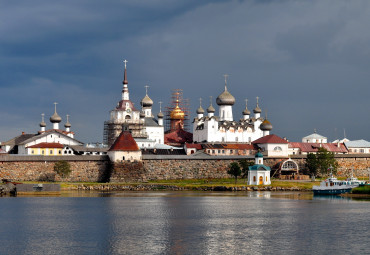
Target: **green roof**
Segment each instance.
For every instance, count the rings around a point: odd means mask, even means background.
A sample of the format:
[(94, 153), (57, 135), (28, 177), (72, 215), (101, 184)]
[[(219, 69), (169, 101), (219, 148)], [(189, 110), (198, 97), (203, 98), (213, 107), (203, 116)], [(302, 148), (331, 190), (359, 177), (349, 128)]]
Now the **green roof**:
[(255, 154), (255, 157), (263, 158), (263, 154), (259, 152)]
[(249, 166), (249, 170), (253, 170), (257, 171), (258, 170), (267, 171), (271, 171), (271, 168), (262, 164), (256, 164), (258, 165)]

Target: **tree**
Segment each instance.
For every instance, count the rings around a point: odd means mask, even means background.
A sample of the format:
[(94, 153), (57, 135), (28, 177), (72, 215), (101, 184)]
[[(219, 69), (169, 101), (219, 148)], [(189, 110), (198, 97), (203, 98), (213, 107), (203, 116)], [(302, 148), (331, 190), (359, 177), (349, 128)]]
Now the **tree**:
[(63, 161), (59, 161), (54, 164), (54, 171), (63, 178), (67, 177), (70, 174), (71, 170), (69, 162), (65, 161), (61, 160)]
[[(327, 175), (331, 172), (332, 170), (335, 175), (339, 166), (337, 162), (334, 157), (334, 153), (328, 151), (324, 148), (320, 147), (318, 151), (316, 156), (318, 164), (318, 168), (321, 175), (321, 176), (326, 175)], [(330, 171), (329, 169), (330, 167)]]
[(235, 185), (237, 181), (237, 177), (241, 175), (241, 169), (238, 163), (236, 162), (232, 162), (234, 163), (231, 163), (228, 171), (226, 172), (229, 174), (234, 176), (235, 178)]
[(316, 155), (312, 153), (308, 153), (305, 164), (306, 168), (308, 169), (310, 174), (316, 177), (317, 175), (318, 168)]
[(249, 169), (249, 166), (251, 166), (255, 164), (251, 161), (247, 161), (246, 159), (243, 159), (239, 161), (239, 166), (240, 164), (242, 174), (241, 175), (242, 178), (247, 178)]
[(334, 175), (335, 174), (337, 170), (339, 165), (338, 164), (334, 157), (334, 153), (330, 152), (324, 148), (320, 147), (316, 155), (311, 153), (308, 154), (306, 160), (305, 166), (306, 166), (312, 175), (317, 176), (321, 176), (328, 175), (329, 171), (333, 171)]

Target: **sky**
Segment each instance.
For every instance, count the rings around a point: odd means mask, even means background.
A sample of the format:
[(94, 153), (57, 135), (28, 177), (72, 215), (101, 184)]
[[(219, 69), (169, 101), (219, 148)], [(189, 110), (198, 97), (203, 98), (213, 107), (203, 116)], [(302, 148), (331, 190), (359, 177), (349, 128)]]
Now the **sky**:
[(122, 61), (126, 58), (130, 98), (139, 108), (140, 101), (145, 95), (145, 85), (149, 85), (148, 94), (154, 102), (153, 111), (156, 116), (159, 110), (159, 101), (163, 101), (165, 107), (170, 101), (171, 89), (182, 89), (184, 97), (189, 99), (191, 104), (191, 119), (195, 118), (201, 97), (204, 110), (209, 106), (210, 96), (213, 96), (213, 105), (217, 107), (215, 99), (224, 90), (224, 74), (228, 74), (228, 90), (237, 99), (233, 109), (234, 119), (240, 119), (248, 98), (248, 107), (252, 112), (258, 95), (263, 117), (267, 115), (274, 128), (271, 133), (287, 138), (291, 141), (299, 141), (316, 130), (330, 140), (346, 137), (351, 140), (361, 139), (370, 140), (369, 128), (370, 90), (370, 0), (270, 0), (220, 1), (177, 0), (115, 0), (99, 1), (95, 0), (33, 1), (20, 0), (16, 1), (0, 1), (0, 141), (6, 141), (23, 132), (35, 133), (40, 129), (41, 113), (45, 113), (47, 128), (52, 128), (49, 118), (54, 112), (54, 102), (58, 102), (57, 111), (62, 118), (61, 127), (66, 123), (66, 114), (70, 115), (71, 130), (75, 132), (75, 138), (83, 142), (103, 142), (103, 122), (109, 119), (109, 111), (114, 109), (121, 97), (124, 65)]

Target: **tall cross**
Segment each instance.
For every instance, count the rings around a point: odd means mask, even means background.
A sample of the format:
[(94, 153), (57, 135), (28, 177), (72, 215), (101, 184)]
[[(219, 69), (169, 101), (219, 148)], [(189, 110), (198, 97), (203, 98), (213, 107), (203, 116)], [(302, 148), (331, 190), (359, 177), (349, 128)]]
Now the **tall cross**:
[(55, 114), (56, 112), (56, 105), (59, 103), (55, 102), (54, 101), (55, 109)]
[(246, 107), (247, 108), (248, 99), (245, 99)]
[(202, 98), (199, 98), (200, 104), (200, 106), (201, 108)]
[(67, 114), (66, 116), (67, 118), (67, 122), (69, 122), (69, 116), (71, 116)]
[(257, 107), (259, 102), (259, 97), (258, 96), (256, 97), (257, 101)]
[(267, 121), (267, 108), (265, 111), (265, 118)]
[(214, 97), (210, 96), (210, 105), (212, 105), (212, 98)]
[(160, 107), (160, 113), (161, 111), (162, 101), (159, 101)]
[(126, 69), (126, 65), (128, 61), (126, 59), (123, 61), (125, 65), (125, 69)]
[(148, 95), (148, 90), (149, 86), (147, 85), (143, 86), (146, 88), (146, 95)]

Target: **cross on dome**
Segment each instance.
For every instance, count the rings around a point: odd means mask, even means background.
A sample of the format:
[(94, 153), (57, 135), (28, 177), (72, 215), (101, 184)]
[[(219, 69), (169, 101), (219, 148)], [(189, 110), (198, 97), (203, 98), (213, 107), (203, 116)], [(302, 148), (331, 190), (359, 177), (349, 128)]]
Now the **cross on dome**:
[(149, 86), (147, 85), (143, 86), (146, 88), (146, 95), (148, 95), (148, 90)]
[(225, 90), (227, 90), (227, 79), (229, 75), (228, 74), (224, 74), (225, 80)]
[(126, 65), (128, 61), (126, 59), (122, 62), (124, 62), (125, 68), (126, 70)]

